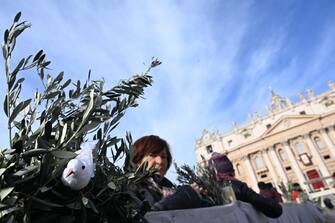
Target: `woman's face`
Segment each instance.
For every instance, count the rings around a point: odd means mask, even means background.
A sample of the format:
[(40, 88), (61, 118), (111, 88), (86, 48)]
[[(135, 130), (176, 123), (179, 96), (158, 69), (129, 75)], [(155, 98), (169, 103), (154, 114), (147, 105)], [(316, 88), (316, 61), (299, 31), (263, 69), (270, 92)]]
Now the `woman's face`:
[(162, 178), (164, 177), (167, 170), (168, 165), (167, 154), (166, 150), (164, 148), (164, 150), (157, 154), (149, 154), (143, 157), (143, 158), (140, 163), (140, 165), (146, 161), (148, 162), (148, 165), (147, 170), (154, 168), (157, 170), (157, 174)]

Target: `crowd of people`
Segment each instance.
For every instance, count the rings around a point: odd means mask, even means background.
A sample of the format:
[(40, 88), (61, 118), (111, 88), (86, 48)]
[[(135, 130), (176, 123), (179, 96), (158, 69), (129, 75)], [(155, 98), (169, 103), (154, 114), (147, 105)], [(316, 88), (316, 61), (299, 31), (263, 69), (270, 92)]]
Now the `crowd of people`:
[[(157, 211), (208, 207), (209, 203), (206, 200), (207, 189), (195, 184), (176, 186), (164, 176), (171, 165), (172, 159), (169, 144), (158, 136), (151, 135), (145, 136), (137, 140), (133, 145), (134, 152), (133, 163), (138, 166), (142, 165), (147, 162), (147, 169), (156, 168), (156, 174), (143, 183), (136, 190), (136, 194), (138, 198), (149, 205), (152, 211)], [(281, 216), (282, 212), (282, 207), (280, 204), (282, 201), (280, 194), (269, 184), (259, 183), (261, 193), (257, 193), (246, 185), (246, 184), (235, 177), (235, 172), (232, 163), (225, 154), (213, 153), (211, 158), (208, 163), (210, 167), (213, 167), (216, 172), (216, 180), (229, 182), (235, 194), (237, 200), (249, 203), (256, 209), (265, 215), (271, 218), (277, 218)]]

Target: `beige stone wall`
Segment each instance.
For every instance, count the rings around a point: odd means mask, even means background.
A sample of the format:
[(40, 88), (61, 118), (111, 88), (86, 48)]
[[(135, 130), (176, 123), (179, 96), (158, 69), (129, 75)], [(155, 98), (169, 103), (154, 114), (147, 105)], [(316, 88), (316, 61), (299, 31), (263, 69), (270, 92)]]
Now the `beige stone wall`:
[[(201, 163), (201, 155), (207, 159), (212, 155), (206, 148), (211, 147), (213, 151), (224, 153), (233, 161), (237, 177), (246, 182), (250, 186), (257, 191), (257, 181), (271, 182), (277, 186), (282, 182), (298, 182), (305, 189), (309, 192), (315, 191), (310, 184), (305, 184), (308, 179), (308, 171), (316, 170), (321, 177), (328, 177), (335, 172), (335, 91), (333, 83), (329, 82), (330, 90), (322, 94), (315, 96), (309, 92), (309, 96), (306, 98), (301, 97), (299, 102), (294, 104), (287, 99), (285, 100), (272, 91), (272, 110), (268, 108), (268, 115), (262, 117), (258, 115), (254, 117), (245, 125), (238, 127), (234, 123), (232, 131), (221, 135), (218, 131), (211, 133), (205, 130), (200, 138), (196, 142), (195, 152), (199, 163)], [(326, 188), (332, 183), (330, 178), (323, 181)]]

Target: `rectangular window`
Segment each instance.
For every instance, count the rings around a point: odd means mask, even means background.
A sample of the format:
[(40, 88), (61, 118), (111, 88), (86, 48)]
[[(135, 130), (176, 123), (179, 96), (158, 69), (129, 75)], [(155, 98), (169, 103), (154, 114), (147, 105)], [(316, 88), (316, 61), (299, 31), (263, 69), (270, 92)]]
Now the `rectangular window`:
[(295, 147), (297, 154), (299, 154), (300, 155), (305, 153), (304, 149), (300, 143), (295, 143), (294, 147)]
[(211, 145), (208, 145), (206, 148), (207, 153), (210, 154), (213, 152), (213, 149)]
[(265, 167), (264, 164), (263, 160), (261, 156), (256, 156), (255, 159), (255, 165), (257, 170), (261, 169)]
[(278, 153), (281, 161), (286, 161), (287, 157), (286, 159), (286, 155), (284, 151), (280, 148), (279, 150), (278, 148)]
[(325, 161), (326, 159), (330, 159), (330, 155), (325, 155), (324, 157)]
[(306, 115), (306, 112), (304, 111), (300, 111), (300, 115)]
[(314, 137), (314, 141), (318, 148), (319, 149), (324, 149), (326, 147), (322, 140), (317, 136), (318, 137)]
[(228, 145), (231, 146), (232, 144), (232, 140), (228, 140)]
[(246, 139), (252, 135), (248, 132), (244, 134), (244, 138)]
[[(306, 173), (309, 180), (318, 179), (320, 178), (320, 175), (318, 171), (314, 169), (312, 170), (306, 172)], [(316, 189), (324, 188), (324, 185), (322, 181), (320, 180), (321, 181), (317, 181), (313, 183), (312, 184), (313, 188)]]
[(267, 176), (267, 174), (263, 174), (262, 176), (261, 174), (261, 178), (266, 178)]

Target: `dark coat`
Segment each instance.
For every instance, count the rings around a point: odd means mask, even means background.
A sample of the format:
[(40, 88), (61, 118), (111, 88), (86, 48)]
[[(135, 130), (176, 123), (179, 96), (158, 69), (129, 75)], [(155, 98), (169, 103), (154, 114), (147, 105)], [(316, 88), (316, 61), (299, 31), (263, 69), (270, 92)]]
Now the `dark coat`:
[(252, 204), (256, 209), (264, 214), (268, 217), (273, 218), (277, 218), (281, 216), (282, 212), (282, 206), (277, 202), (273, 199), (264, 197), (261, 195), (257, 193), (250, 188), (244, 183), (238, 180), (231, 180), (232, 187), (235, 193), (236, 197), (236, 199), (245, 202)]
[(144, 182), (139, 185), (136, 190), (136, 195), (142, 202), (146, 203), (151, 207), (157, 202), (163, 199), (163, 192), (164, 190), (168, 190), (175, 191), (176, 187), (166, 178), (163, 178), (160, 182), (157, 178), (149, 178)]
[(273, 199), (277, 202), (283, 202), (281, 194), (277, 192), (277, 191), (272, 188), (268, 189), (260, 189), (259, 195), (260, 194), (264, 197)]
[[(184, 209), (197, 208), (202, 207), (206, 205), (199, 194), (188, 185), (178, 186), (180, 187), (175, 187), (169, 180), (165, 178), (160, 181), (156, 181), (151, 178), (148, 181), (141, 185), (141, 187), (137, 189), (136, 194), (139, 199), (150, 206), (152, 211), (160, 211), (169, 210)], [(164, 190), (172, 190), (171, 195), (163, 197)]]

